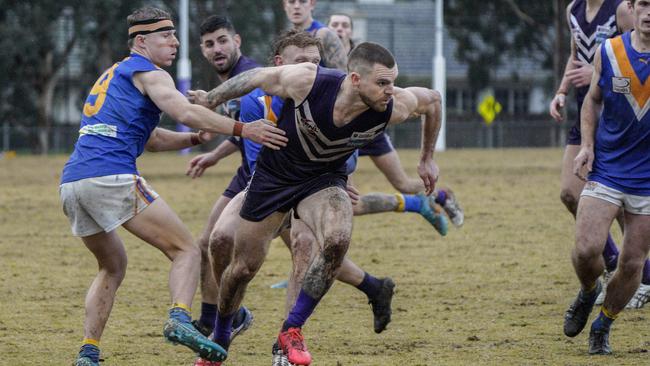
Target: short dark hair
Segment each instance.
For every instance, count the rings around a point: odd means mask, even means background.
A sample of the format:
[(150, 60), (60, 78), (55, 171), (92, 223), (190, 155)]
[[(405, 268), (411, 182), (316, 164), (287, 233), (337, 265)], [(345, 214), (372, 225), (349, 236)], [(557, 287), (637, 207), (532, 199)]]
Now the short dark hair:
[[(171, 16), (169, 12), (158, 8), (152, 7), (144, 7), (136, 10), (127, 16), (127, 26), (129, 28), (135, 24), (143, 21), (152, 20), (171, 20)], [(130, 38), (128, 41), (128, 47), (133, 48), (134, 38)]]
[(301, 29), (291, 29), (280, 34), (275, 41), (273, 45), (273, 56), (280, 55), (284, 49), (290, 46), (295, 46), (299, 48), (305, 48), (311, 46), (316, 46), (321, 54), (323, 53), (321, 41), (317, 38), (313, 37), (308, 33)]
[(235, 28), (231, 21), (226, 17), (214, 15), (207, 17), (201, 24), (200, 27), (200, 36), (203, 36), (205, 34), (214, 32), (220, 29), (224, 29), (228, 30), (232, 34), (236, 34)]
[(352, 17), (348, 14), (343, 12), (334, 12), (336, 13), (332, 13), (328, 19), (327, 23), (328, 27), (330, 23), (333, 16), (343, 16), (347, 17), (350, 21), (350, 28), (353, 29), (353, 21)]
[(396, 63), (393, 54), (382, 46), (376, 43), (370, 42), (363, 42), (354, 48), (348, 57), (348, 61), (347, 68), (349, 73), (354, 71), (361, 72), (361, 71), (366, 72), (376, 64), (382, 65), (390, 69), (394, 67)]

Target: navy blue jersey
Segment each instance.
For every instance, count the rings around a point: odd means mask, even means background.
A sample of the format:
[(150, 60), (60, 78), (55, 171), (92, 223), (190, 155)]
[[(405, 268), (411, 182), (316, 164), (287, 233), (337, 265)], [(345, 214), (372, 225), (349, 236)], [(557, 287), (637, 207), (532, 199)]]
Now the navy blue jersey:
[[(586, 18), (586, 0), (576, 0), (570, 10), (570, 25), (573, 38), (576, 48), (576, 59), (586, 63), (592, 64), (596, 50), (603, 41), (612, 37), (618, 34), (618, 30), (616, 20), (616, 11), (622, 0), (604, 0), (597, 13), (590, 23)], [(586, 86), (576, 90), (580, 105), (590, 87)]]
[(369, 143), (383, 132), (391, 116), (393, 104), (392, 99), (383, 113), (369, 109), (365, 111), (344, 126), (336, 127), (333, 120), (333, 110), (339, 89), (346, 75), (338, 70), (319, 67), (313, 86), (307, 98), (297, 107), (292, 99), (286, 99), (277, 125), (287, 133), (288, 145), (280, 150), (262, 149), (258, 158), (257, 171), (262, 170), (269, 174), (290, 184), (296, 184), (316, 176), (327, 173), (339, 173), (345, 176), (345, 162), (357, 149)]

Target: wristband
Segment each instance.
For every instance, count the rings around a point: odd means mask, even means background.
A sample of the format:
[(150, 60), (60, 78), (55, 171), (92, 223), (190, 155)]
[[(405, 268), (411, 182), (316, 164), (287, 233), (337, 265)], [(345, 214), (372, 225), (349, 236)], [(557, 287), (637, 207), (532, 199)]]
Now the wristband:
[(199, 137), (199, 134), (197, 133), (193, 133), (190, 138), (192, 146), (193, 145), (198, 145), (202, 143)]
[(556, 92), (556, 95), (560, 95), (561, 94), (565, 96), (567, 95), (567, 92), (559, 90)]
[(244, 123), (236, 121), (234, 124), (233, 129), (232, 135), (235, 136), (241, 136), (242, 131), (243, 129)]

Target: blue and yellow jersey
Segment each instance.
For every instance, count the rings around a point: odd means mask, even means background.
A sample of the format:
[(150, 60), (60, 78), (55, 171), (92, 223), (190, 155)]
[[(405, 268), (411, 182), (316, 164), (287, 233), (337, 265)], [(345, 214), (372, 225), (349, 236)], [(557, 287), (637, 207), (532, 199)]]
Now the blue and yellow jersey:
[(602, 67), (600, 79), (598, 84), (602, 92), (604, 106), (597, 126), (595, 138), (595, 158), (592, 172), (589, 178), (613, 188), (629, 194), (650, 196), (650, 83), (648, 79), (650, 72), (650, 53), (637, 52), (631, 45), (631, 33), (626, 33), (621, 36), (605, 41), (601, 49)]
[(151, 133), (159, 122), (161, 111), (148, 96), (144, 96), (134, 85), (132, 79), (134, 73), (161, 70), (149, 60), (139, 54), (133, 54), (112, 66), (101, 75), (92, 88), (84, 104), (78, 140), (72, 154), (62, 173), (61, 184), (87, 178), (118, 174), (138, 174), (135, 161), (142, 153)]
[[(240, 121), (245, 122), (253, 122), (263, 118), (277, 124), (284, 102), (280, 97), (266, 95), (264, 91), (260, 89), (256, 89), (245, 96), (241, 98), (241, 108)], [(247, 139), (242, 139), (249, 172), (252, 173), (255, 169), (256, 160), (262, 145)]]

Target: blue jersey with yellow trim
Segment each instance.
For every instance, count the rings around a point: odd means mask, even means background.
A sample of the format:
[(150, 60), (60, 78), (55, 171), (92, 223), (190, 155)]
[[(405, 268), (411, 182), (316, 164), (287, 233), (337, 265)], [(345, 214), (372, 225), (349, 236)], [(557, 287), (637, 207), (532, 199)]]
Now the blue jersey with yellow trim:
[(648, 80), (650, 73), (650, 53), (638, 53), (631, 45), (631, 33), (626, 33), (620, 36), (606, 41), (601, 49), (602, 69), (598, 85), (601, 89), (603, 98), (603, 108), (596, 131), (595, 140), (595, 157), (592, 172), (588, 178), (628, 194), (650, 196), (650, 112), (650, 86)]
[[(283, 100), (279, 97), (266, 95), (264, 91), (260, 89), (256, 89), (241, 98), (241, 108), (240, 121), (245, 122), (253, 122), (260, 119), (266, 119), (277, 124), (280, 115), (284, 104)], [(262, 147), (262, 145), (247, 139), (242, 139), (246, 159), (246, 163), (249, 169), (249, 174), (255, 170), (255, 166), (258, 154)]]
[(149, 60), (135, 53), (112, 66), (101, 75), (92, 88), (84, 104), (80, 129), (80, 135), (73, 152), (62, 173), (61, 184), (87, 178), (118, 174), (138, 174), (135, 162), (137, 157), (141, 155), (152, 131), (159, 123), (161, 111), (149, 97), (143, 95), (133, 84), (132, 77), (135, 73), (161, 70)]

